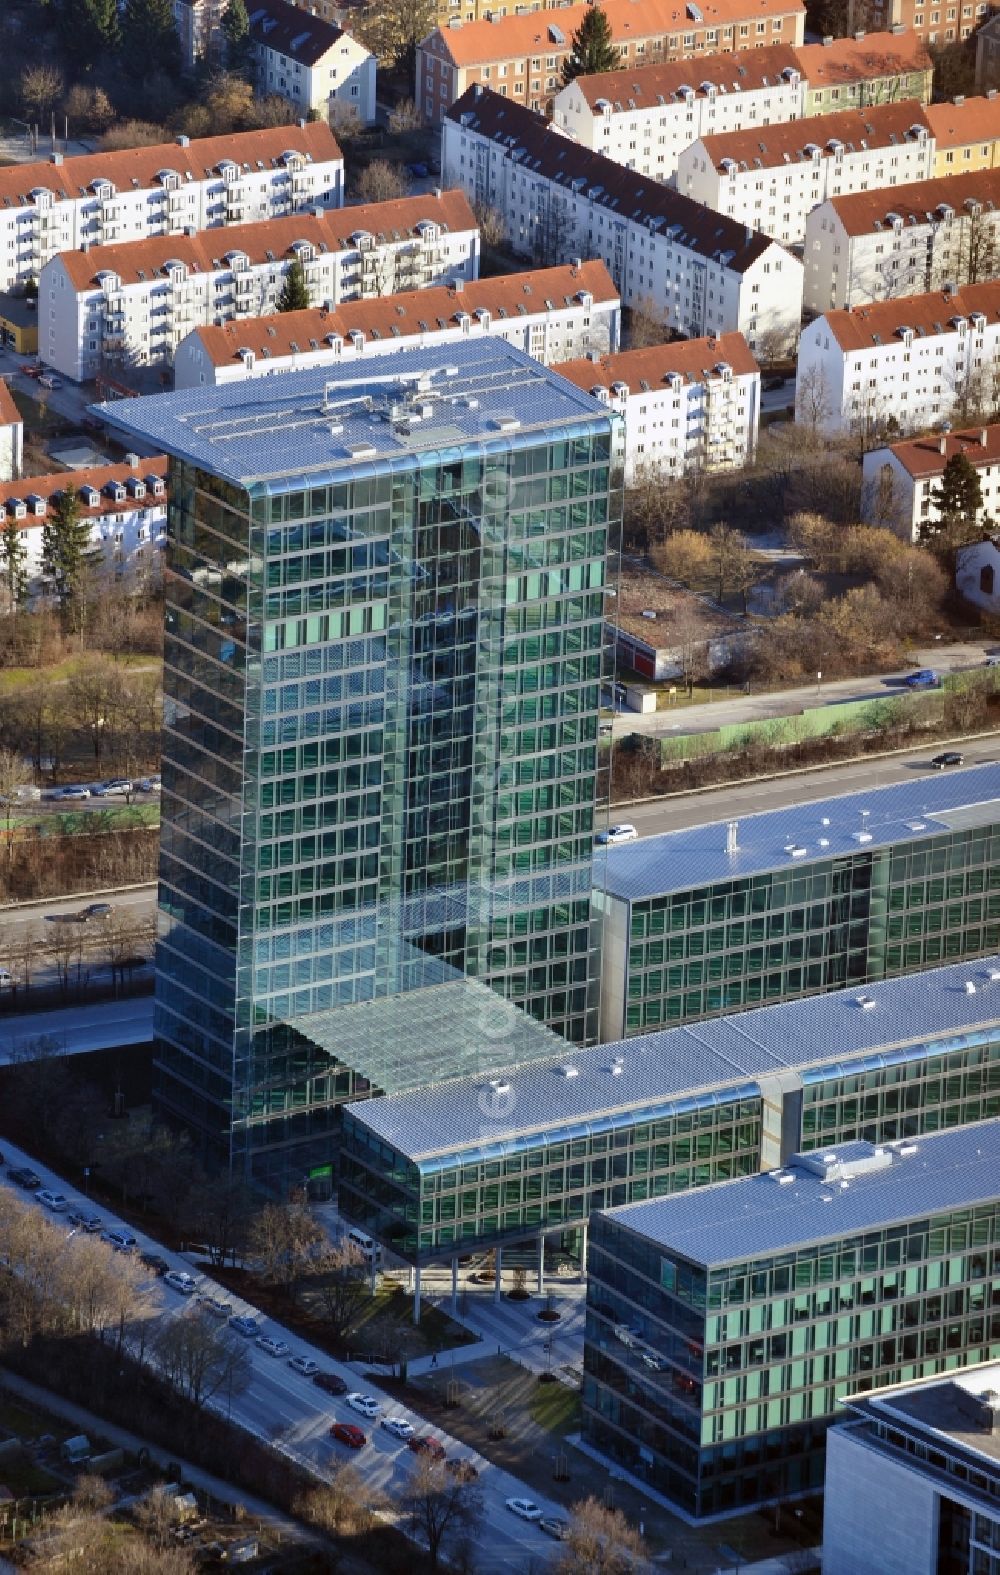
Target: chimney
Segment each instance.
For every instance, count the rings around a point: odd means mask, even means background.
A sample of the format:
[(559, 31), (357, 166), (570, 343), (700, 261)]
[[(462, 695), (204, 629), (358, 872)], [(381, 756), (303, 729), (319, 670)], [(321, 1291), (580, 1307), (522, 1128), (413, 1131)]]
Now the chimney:
[(64, 155), (60, 152), (53, 151), (50, 155), (50, 161), (53, 165), (58, 166), (62, 165), (64, 160)]
[(442, 189), (439, 185), (433, 188), (433, 195), (435, 199), (440, 200), (442, 197)]
[(303, 130), (306, 128), (307, 122), (304, 118), (300, 118), (297, 123), (299, 128)]
[(997, 88), (991, 88), (987, 90), (986, 96), (987, 100), (994, 100), (997, 96)]
[(853, 36), (855, 41), (860, 42), (865, 38), (865, 30), (856, 30)]
[(185, 134), (179, 134), (176, 139), (178, 146), (185, 148), (189, 147), (190, 143), (190, 138)]
[(981, 429), (980, 436), (980, 446), (985, 449), (988, 445), (988, 429), (984, 427)]
[(955, 95), (952, 100), (954, 106), (958, 107), (964, 105), (965, 101), (965, 95)]
[(461, 294), (464, 290), (464, 278), (458, 276), (453, 282), (453, 288), (456, 294)]
[(91, 243), (87, 240), (83, 240), (80, 245), (80, 251), (85, 254), (89, 252)]
[(482, 84), (476, 82), (473, 86), (474, 99), (478, 99), (481, 98), (484, 90)]
[(947, 453), (947, 436), (943, 433), (939, 438), (939, 453), (943, 456)]
[(601, 359), (601, 354), (598, 350), (592, 349), (587, 352), (587, 359), (595, 364), (599, 364)]
[(822, 43), (824, 47), (830, 47), (834, 41), (833, 35), (825, 35), (822, 39)]
[(571, 260), (571, 268), (574, 270), (580, 270), (582, 266), (582, 259), (579, 257), (573, 257)]
[(892, 35), (898, 36), (906, 32), (906, 26), (902, 23), (894, 23), (889, 30)]

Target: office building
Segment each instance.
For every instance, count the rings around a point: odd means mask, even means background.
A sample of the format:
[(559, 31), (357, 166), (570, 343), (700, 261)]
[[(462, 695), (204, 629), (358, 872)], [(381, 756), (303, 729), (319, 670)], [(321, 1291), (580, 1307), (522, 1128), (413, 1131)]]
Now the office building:
[(1000, 767), (984, 766), (745, 817), (737, 823), (717, 822), (610, 848), (597, 866), (598, 902), (603, 911), (601, 1038), (610, 1041), (659, 1027), (710, 1017), (752, 1006), (870, 982), (1000, 950)]
[(1000, 503), (1000, 423), (960, 431), (944, 432), (868, 450), (863, 459), (863, 517), (871, 519), (877, 508), (881, 522), (891, 525), (906, 541), (919, 542), (923, 526), (941, 518), (936, 499), (949, 458), (961, 453), (978, 473), (983, 498), (982, 517), (985, 530)]
[(824, 37), (821, 42), (798, 45), (795, 52), (804, 87), (803, 114), (808, 117), (850, 108), (861, 109), (905, 99), (916, 99), (928, 105), (932, 90), (933, 64), (924, 41), (898, 24), (885, 31), (863, 33), (839, 38)]
[[(822, 1490), (826, 1434), (846, 1398), (864, 1387), (905, 1382), (1000, 1356), (1000, 1313), (990, 1293), (1000, 1239), (1000, 1121), (991, 1121), (896, 1144), (844, 1143), (792, 1157), (780, 1170), (594, 1214), (590, 1224), (582, 1436), (589, 1444), (693, 1519), (743, 1511)], [(871, 1555), (862, 1568), (882, 1569)]]
[(0, 379), (0, 482), (12, 480), (19, 476), (23, 462), (23, 419), (6, 382)]
[(434, 350), (100, 407), (115, 428), (172, 455), (171, 561), (166, 593), (165, 714), (155, 1075), (158, 1106), (187, 1123), (239, 1173), (277, 1184), (333, 1166), (343, 1100), (547, 1053), (560, 1041), (541, 1024), (580, 1041), (596, 1037), (598, 985), (592, 896), (606, 548), (619, 504), (611, 489), (611, 413), (503, 340), (484, 340)]
[[(857, 1393), (845, 1402), (846, 1419), (835, 1424), (827, 1435), (824, 1506), (823, 1575), (855, 1575), (859, 1569), (877, 1567), (880, 1575), (945, 1575), (969, 1571), (995, 1575), (1000, 1553), (1000, 1362), (979, 1363), (935, 1377)], [(990, 1255), (992, 1272), (999, 1263), (995, 1246)]]
[(950, 102), (929, 105), (926, 111), (936, 148), (934, 176), (942, 176), (980, 169), (993, 169), (1000, 161), (1000, 96), (995, 89), (991, 89), (982, 97), (957, 97)]
[(874, 1144), (898, 1141), (1000, 1116), (1000, 958), (993, 958), (808, 1000), (792, 1002), (592, 1048), (553, 1047), (530, 1065), (500, 1064), (442, 1083), (351, 1105), (345, 1113), (339, 1199), (341, 1211), (416, 1266), (490, 1248), (515, 1242), (551, 1240), (582, 1256), (591, 1211), (663, 1196), (780, 1167), (795, 1153), (863, 1140)]
[(756, 449), (760, 401), (760, 370), (741, 333), (650, 346), (604, 355), (593, 352), (587, 357), (562, 363), (556, 370), (621, 414), (616, 455), (623, 468), (626, 486), (634, 482), (644, 473), (660, 473), (667, 480), (693, 471), (714, 471), (737, 468), (750, 461)]
[(3, 481), (0, 485), (0, 530), (15, 527), (23, 552), (22, 565), (29, 598), (44, 597), (52, 590), (43, 568), (42, 533), (54, 503), (66, 490), (76, 495), (80, 521), (89, 528), (89, 547), (105, 572), (119, 579), (159, 578), (166, 539), (167, 500), (166, 493), (167, 463), (161, 456), (143, 460), (133, 454), (125, 462)]
[(376, 58), (344, 30), (309, 11), (282, 0), (249, 0), (247, 7), (255, 69), (255, 87), (261, 97), (276, 95), (286, 98), (300, 115), (312, 114), (335, 126), (341, 117), (347, 122), (356, 118), (364, 125), (374, 124), (376, 116)]
[(224, 225), (260, 221), (318, 208), (339, 208), (343, 200), (343, 156), (327, 125), (303, 124), (197, 139), (180, 136), (176, 142), (65, 158), (0, 167), (0, 290), (8, 290), (40, 275), (42, 268), (56, 254)]
[(796, 420), (820, 431), (864, 436), (892, 430), (902, 434), (921, 432), (946, 421), (961, 428), (981, 410), (994, 408), (1000, 400), (1000, 280), (953, 288), (826, 312), (805, 326), (800, 337), (796, 383)]
[(481, 87), (474, 87), (447, 112), (442, 139), (442, 164), (446, 179), (463, 190), (474, 205), (487, 204), (501, 216), (514, 253), (547, 264), (577, 256), (602, 257), (626, 306), (642, 309), (687, 337), (742, 332), (751, 350), (763, 347), (771, 354), (794, 345), (800, 327), (802, 264), (775, 241), (569, 140), (531, 111)]
[(223, 237), (213, 230), (60, 254), (47, 264), (40, 281), (38, 309), (40, 355), (59, 372), (76, 381), (91, 379), (110, 367), (169, 365), (180, 342), (196, 327), (275, 312), (287, 271), (294, 261), (301, 262), (310, 303), (332, 305), (477, 277), (480, 239), (476, 221), (461, 191), (431, 194), (232, 227)]
[(830, 197), (851, 192), (890, 187), (927, 178), (933, 173), (935, 147), (924, 109), (917, 101), (904, 102), (840, 111), (815, 118), (763, 128), (754, 127), (699, 137), (678, 156), (676, 188), (696, 201), (762, 231), (788, 246), (804, 241), (808, 214)]
[[(587, 14), (586, 4), (570, 4), (554, 10), (504, 16), (494, 11), (489, 19), (439, 27), (417, 47), (416, 104), (430, 123), (440, 124), (450, 106), (476, 85), (487, 86), (524, 108), (547, 114), (562, 84), (561, 67), (572, 51), (573, 37)], [(776, 43), (795, 45), (803, 42), (805, 10), (801, 0), (717, 0), (706, 12), (681, 6), (677, 0), (605, 0), (603, 8), (623, 66), (630, 67), (740, 50)]]
[(620, 338), (620, 300), (603, 262), (591, 261), (473, 281), (455, 280), (452, 284), (347, 303), (335, 309), (319, 308), (194, 329), (179, 345), (174, 360), (175, 388), (215, 385), (341, 361), (356, 361), (391, 347), (444, 345), (483, 336), (501, 337), (547, 365), (590, 353), (616, 352)]
[(986, 282), (998, 274), (998, 227), (1000, 223), (1000, 169), (984, 169), (885, 190), (858, 191), (824, 201), (809, 214), (806, 224), (804, 304), (808, 311), (819, 313), (875, 301)]

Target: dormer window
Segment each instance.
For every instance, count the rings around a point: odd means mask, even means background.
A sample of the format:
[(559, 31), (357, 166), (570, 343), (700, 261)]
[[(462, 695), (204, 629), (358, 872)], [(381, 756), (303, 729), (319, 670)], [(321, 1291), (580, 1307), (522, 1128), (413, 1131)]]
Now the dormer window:
[(47, 211), (51, 209), (53, 205), (53, 197), (51, 191), (45, 188), (34, 188), (30, 194), (35, 204), (39, 211)]
[(96, 180), (91, 184), (91, 189), (99, 201), (109, 201), (115, 194), (115, 189), (111, 182), (101, 180)]
[(38, 494), (30, 494), (26, 500), (28, 508), (31, 514), (36, 517), (41, 517), (45, 515), (46, 511), (46, 500)]
[(100, 495), (98, 489), (90, 485), (84, 485), (81, 489), (81, 497), (85, 506), (90, 507), (96, 507), (100, 501)]
[(128, 486), (128, 490), (132, 498), (137, 500), (145, 498), (146, 494), (146, 489), (145, 482), (139, 478), (134, 477), (129, 479)]
[(237, 178), (239, 174), (239, 168), (238, 164), (230, 160), (222, 160), (217, 167), (219, 172), (225, 184), (232, 184)]
[(119, 481), (113, 481), (108, 484), (107, 489), (108, 494), (112, 501), (117, 503), (124, 502), (126, 497), (126, 490), (124, 484)]
[(295, 241), (290, 248), (299, 262), (304, 263), (312, 260), (314, 253), (314, 248), (312, 243), (305, 241)]
[(164, 169), (158, 172), (157, 179), (164, 190), (177, 190), (180, 186), (180, 176), (176, 171)]
[(436, 223), (429, 221), (419, 221), (415, 227), (422, 239), (428, 242), (435, 242), (438, 238), (438, 227)]
[(248, 255), (240, 251), (230, 251), (224, 255), (224, 261), (233, 273), (239, 273), (249, 267), (249, 260)]
[(27, 506), (25, 502), (18, 498), (12, 498), (8, 500), (8, 508), (9, 512), (13, 518), (18, 520), (23, 519), (27, 516)]
[(146, 478), (146, 484), (149, 491), (152, 496), (158, 498), (163, 497), (165, 493), (165, 483), (162, 477), (156, 476), (151, 476)]

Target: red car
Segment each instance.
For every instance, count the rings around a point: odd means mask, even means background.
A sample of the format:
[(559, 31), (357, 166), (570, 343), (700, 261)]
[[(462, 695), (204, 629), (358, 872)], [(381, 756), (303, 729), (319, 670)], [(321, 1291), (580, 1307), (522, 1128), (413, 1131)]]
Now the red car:
[(27, 364), (21, 369), (25, 375), (31, 378), (39, 378), (45, 371), (45, 366), (41, 363), (35, 363), (33, 364)]
[(367, 1443), (367, 1437), (361, 1428), (351, 1423), (337, 1422), (330, 1427), (331, 1436), (353, 1449), (359, 1449)]
[(445, 1460), (446, 1454), (444, 1449), (436, 1439), (424, 1436), (417, 1436), (408, 1440), (408, 1448), (418, 1454), (427, 1455), (437, 1461)]

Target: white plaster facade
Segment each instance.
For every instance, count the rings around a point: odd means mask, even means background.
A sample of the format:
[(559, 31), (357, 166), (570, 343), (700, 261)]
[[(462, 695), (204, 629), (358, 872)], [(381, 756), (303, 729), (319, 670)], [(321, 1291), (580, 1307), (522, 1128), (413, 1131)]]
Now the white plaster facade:
[(992, 614), (1000, 612), (1000, 540), (995, 537), (989, 537), (959, 548), (956, 555), (955, 585), (960, 595), (967, 601)]
[(23, 420), (6, 383), (0, 379), (0, 483), (19, 478), (23, 464)]
[(485, 202), (500, 214), (514, 252), (550, 263), (574, 256), (603, 258), (626, 306), (646, 308), (689, 337), (740, 331), (752, 349), (766, 342), (769, 348), (794, 346), (801, 319), (802, 264), (778, 244), (667, 189), (653, 185), (605, 157), (570, 143), (534, 114), (481, 89), (471, 89), (445, 118), (442, 145), (443, 177), (466, 192), (471, 202)]
[(355, 111), (363, 124), (373, 124), (376, 117), (376, 58), (352, 36), (308, 11), (279, 0), (249, 0), (247, 7), (254, 53), (256, 91), (262, 96), (277, 94), (287, 99), (302, 114), (313, 112), (335, 125), (340, 112)]
[(873, 523), (876, 509), (884, 515), (886, 502), (891, 498), (892, 520), (886, 520), (906, 541), (919, 542), (923, 525), (940, 518), (934, 494), (940, 486), (948, 458), (961, 451), (978, 472), (983, 500), (983, 522), (1000, 518), (1000, 424), (958, 432), (950, 432), (871, 449), (863, 456), (862, 518)]
[(53, 255), (87, 246), (120, 244), (162, 235), (269, 219), (316, 207), (337, 208), (343, 203), (343, 156), (327, 124), (307, 124), (193, 140), (181, 137), (172, 143), (117, 152), (76, 156), (0, 169), (0, 291), (36, 277)]
[(75, 381), (86, 381), (111, 366), (170, 365), (176, 348), (194, 327), (274, 312), (285, 274), (294, 259), (302, 263), (310, 301), (330, 305), (478, 276), (479, 240), (475, 219), (461, 193), (451, 192), (343, 210), (340, 216), (322, 213), (234, 228), (221, 240), (214, 231), (57, 256), (42, 271), (38, 298), (39, 354), (49, 365)]

